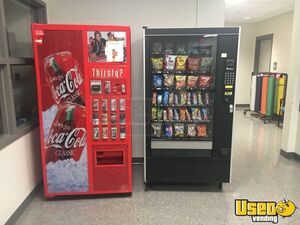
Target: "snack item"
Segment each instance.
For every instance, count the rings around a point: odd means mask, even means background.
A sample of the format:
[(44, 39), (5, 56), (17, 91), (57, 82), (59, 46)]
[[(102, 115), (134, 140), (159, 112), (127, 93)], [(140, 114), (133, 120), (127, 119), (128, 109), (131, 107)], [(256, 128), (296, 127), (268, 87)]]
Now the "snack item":
[(205, 71), (210, 71), (211, 66), (213, 58), (211, 57), (202, 57), (200, 66), (200, 70)]
[(154, 92), (152, 94), (152, 105), (156, 105), (157, 94), (158, 93)]
[(192, 92), (192, 103), (193, 105), (197, 105), (198, 104), (197, 97), (197, 93), (196, 92)]
[(183, 137), (185, 136), (184, 129), (184, 124), (175, 124), (174, 127), (175, 133), (175, 137)]
[(157, 88), (161, 88), (162, 86), (162, 74), (153, 74), (152, 79), (152, 83), (153, 87)]
[(167, 121), (168, 119), (167, 111), (165, 108), (163, 111), (163, 121)]
[(161, 137), (162, 135), (162, 124), (160, 123), (153, 123), (152, 126), (152, 133), (154, 137)]
[(167, 110), (168, 119), (169, 121), (173, 121), (174, 119), (173, 113), (173, 109), (170, 107), (168, 107)]
[(210, 93), (209, 92), (205, 92), (203, 95), (202, 93), (204, 105), (209, 105), (210, 103)]
[(167, 70), (174, 70), (176, 61), (176, 57), (178, 56), (174, 55), (170, 55), (166, 54), (165, 56), (164, 63), (164, 69)]
[(152, 120), (156, 120), (157, 118), (157, 108), (156, 107), (152, 107), (151, 112), (151, 118)]
[(176, 88), (180, 89), (181, 88), (185, 88), (186, 86), (186, 76), (182, 75), (177, 75), (175, 76), (176, 82)]
[(169, 91), (164, 91), (163, 94), (163, 105), (166, 106), (168, 105), (169, 97)]
[(179, 118), (180, 112), (180, 110), (178, 108), (174, 108), (174, 119), (175, 121), (179, 121), (180, 117)]
[(198, 99), (198, 105), (203, 106), (204, 105), (202, 100), (202, 96), (201, 92), (199, 92), (197, 93)]
[(196, 121), (197, 120), (201, 120), (201, 118), (199, 118), (199, 109), (197, 108), (192, 108), (192, 120)]
[(191, 121), (191, 113), (189, 109), (184, 110), (186, 111), (186, 119), (187, 121)]
[(188, 70), (192, 70), (195, 71), (199, 70), (200, 66), (200, 61), (201, 61), (200, 57), (193, 56), (189, 56), (191, 57), (188, 57), (187, 64)]
[(173, 135), (173, 128), (171, 124), (166, 124), (165, 127), (165, 136), (168, 137), (172, 137)]
[(185, 70), (186, 68), (186, 63), (188, 56), (184, 55), (178, 55), (176, 59), (176, 70)]
[(161, 108), (157, 109), (157, 120), (162, 120), (163, 118), (163, 109), (159, 109)]
[(212, 76), (200, 75), (199, 78), (199, 87), (202, 88), (210, 88), (212, 84)]
[(169, 93), (169, 97), (168, 101), (169, 105), (173, 105), (174, 103), (174, 93), (172, 92)]
[(184, 108), (180, 108), (180, 121), (184, 122), (186, 119), (186, 109)]
[(180, 104), (181, 106), (186, 105), (187, 101), (187, 93), (182, 91), (181, 93), (180, 91)]
[(176, 106), (179, 105), (180, 97), (181, 96), (177, 93), (175, 93), (174, 96), (174, 103)]
[(153, 70), (155, 71), (159, 71), (163, 70), (163, 58), (151, 57), (152, 65)]
[(188, 76), (187, 85), (188, 88), (195, 88), (197, 86), (198, 76)]
[(196, 129), (195, 124), (188, 124), (187, 127), (187, 136), (191, 137), (195, 137), (196, 135)]
[(172, 74), (164, 74), (164, 86), (167, 87), (172, 87), (174, 84), (174, 75)]
[(207, 128), (206, 124), (200, 124), (198, 125), (197, 126), (197, 136), (200, 137), (205, 137), (209, 136), (207, 134)]
[(191, 92), (187, 92), (187, 105), (191, 105), (192, 103), (192, 93)]
[(162, 104), (162, 100), (163, 98), (162, 94), (157, 94), (157, 105), (161, 105)]
[(209, 120), (209, 109), (204, 107), (205, 108), (201, 108), (201, 112), (203, 120)]

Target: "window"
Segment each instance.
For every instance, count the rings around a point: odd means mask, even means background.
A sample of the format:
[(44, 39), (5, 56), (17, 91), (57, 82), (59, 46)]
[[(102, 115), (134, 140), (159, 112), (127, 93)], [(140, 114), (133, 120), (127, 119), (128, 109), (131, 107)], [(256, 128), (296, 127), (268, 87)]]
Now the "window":
[(0, 149), (32, 129), (37, 125), (38, 118), (37, 113), (37, 106), (36, 85), (34, 65), (30, 25), (33, 23), (46, 23), (45, 3), (41, 0), (0, 0), (0, 88)]

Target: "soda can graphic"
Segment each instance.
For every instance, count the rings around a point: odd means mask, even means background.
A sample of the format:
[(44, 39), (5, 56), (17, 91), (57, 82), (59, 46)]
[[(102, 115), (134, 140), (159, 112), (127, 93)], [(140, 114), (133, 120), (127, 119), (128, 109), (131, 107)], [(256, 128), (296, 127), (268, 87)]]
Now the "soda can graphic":
[(121, 125), (125, 125), (125, 113), (120, 113), (120, 123)]
[(111, 111), (116, 111), (117, 105), (116, 99), (111, 99), (111, 101), (110, 105), (111, 103), (110, 107)]
[(108, 139), (108, 127), (103, 127), (102, 130), (102, 135), (103, 133), (102, 138), (104, 139)]
[(125, 84), (122, 84), (121, 87), (121, 93), (124, 94), (126, 93), (126, 89)]
[(92, 102), (92, 110), (95, 111), (99, 111), (99, 100), (97, 99), (93, 99)]
[(105, 81), (104, 84), (104, 88), (105, 94), (110, 94), (111, 92), (111, 85), (110, 81)]
[(116, 113), (112, 113), (111, 116), (111, 124), (115, 125), (117, 122), (117, 117)]
[(98, 124), (99, 126), (99, 114), (97, 112), (93, 112), (92, 117), (93, 115), (93, 125), (97, 126)]
[(102, 99), (101, 103), (101, 107), (103, 112), (107, 112), (108, 110), (108, 100), (106, 99)]
[(125, 111), (125, 99), (120, 99), (120, 111)]
[(107, 113), (103, 113), (102, 116), (102, 123), (103, 125), (107, 125), (108, 123), (108, 114)]
[(125, 139), (126, 138), (126, 134), (125, 127), (121, 127), (120, 130), (120, 139)]
[(94, 127), (93, 130), (93, 138), (94, 140), (98, 140), (100, 135), (99, 134), (99, 128), (98, 127)]
[(116, 139), (117, 137), (117, 128), (116, 127), (112, 127), (111, 130), (111, 139)]

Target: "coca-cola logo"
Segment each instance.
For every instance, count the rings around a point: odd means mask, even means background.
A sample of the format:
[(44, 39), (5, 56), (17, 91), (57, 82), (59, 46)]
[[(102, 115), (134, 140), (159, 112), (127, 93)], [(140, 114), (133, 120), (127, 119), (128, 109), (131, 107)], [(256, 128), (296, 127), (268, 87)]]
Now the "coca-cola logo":
[(80, 148), (85, 146), (87, 137), (86, 136), (86, 129), (84, 128), (75, 128), (69, 132), (57, 132), (53, 129), (50, 130), (46, 143), (46, 149), (53, 147), (59, 149), (73, 149)]
[(63, 99), (64, 99), (76, 92), (76, 91), (83, 82), (83, 79), (79, 71), (78, 72), (78, 68), (75, 64), (74, 68), (71, 68), (65, 75), (65, 79), (61, 82), (57, 83), (59, 84), (55, 86), (53, 84), (52, 89), (53, 97), (59, 102)]

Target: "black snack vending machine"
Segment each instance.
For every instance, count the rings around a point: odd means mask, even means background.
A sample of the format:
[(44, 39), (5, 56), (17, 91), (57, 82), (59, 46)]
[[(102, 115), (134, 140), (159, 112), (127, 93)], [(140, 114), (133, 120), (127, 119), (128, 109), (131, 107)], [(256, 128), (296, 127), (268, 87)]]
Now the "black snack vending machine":
[(158, 183), (217, 183), (221, 189), (223, 183), (230, 183), (231, 165), (232, 127), (233, 121), (236, 71), (239, 37), (239, 27), (231, 28), (166, 28), (162, 29), (144, 28), (144, 72), (145, 106), (145, 183), (150, 185)]

